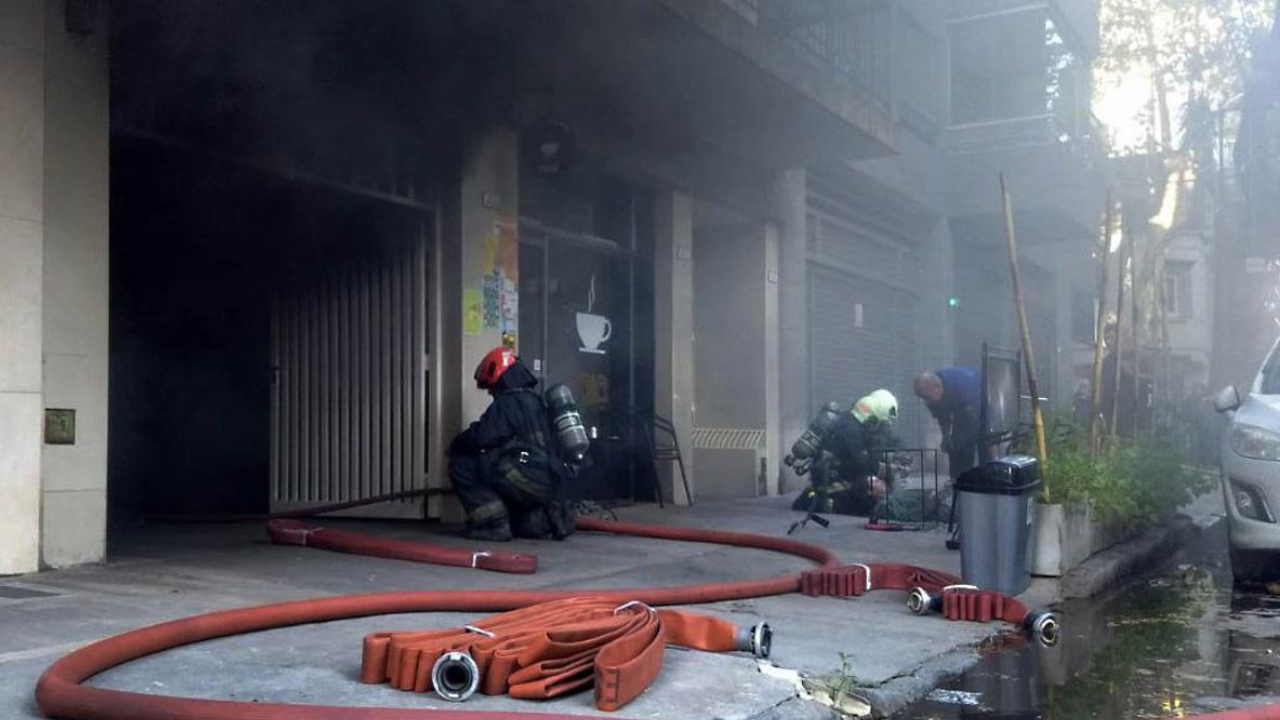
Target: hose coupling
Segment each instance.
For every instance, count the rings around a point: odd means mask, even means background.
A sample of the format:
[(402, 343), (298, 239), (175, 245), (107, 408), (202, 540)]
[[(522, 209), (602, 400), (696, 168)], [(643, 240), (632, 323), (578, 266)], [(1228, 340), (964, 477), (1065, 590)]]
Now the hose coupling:
[(745, 652), (750, 652), (755, 658), (766, 659), (770, 656), (772, 640), (772, 630), (767, 622), (761, 622), (749, 628), (738, 628), (735, 638), (736, 649)]
[(1057, 644), (1060, 638), (1061, 624), (1057, 614), (1048, 610), (1040, 610), (1029, 612), (1024, 622), (1024, 626), (1029, 636), (1045, 647), (1051, 647)]
[(432, 687), (442, 699), (452, 702), (461, 702), (467, 700), (477, 691), (480, 680), (480, 670), (468, 652), (450, 651), (440, 656), (433, 665), (431, 675)]
[(931, 613), (940, 611), (942, 604), (942, 595), (932, 595), (922, 587), (915, 587), (909, 593), (907, 597), (907, 608), (912, 612), (918, 615), (926, 615)]

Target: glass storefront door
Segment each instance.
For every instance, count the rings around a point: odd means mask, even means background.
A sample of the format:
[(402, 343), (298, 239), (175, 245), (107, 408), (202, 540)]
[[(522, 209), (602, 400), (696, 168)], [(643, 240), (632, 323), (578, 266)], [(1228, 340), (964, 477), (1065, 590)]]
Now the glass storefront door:
[(520, 255), (520, 308), (518, 350), (546, 386), (562, 382), (571, 388), (592, 439), (591, 460), (574, 483), (572, 496), (597, 500), (630, 499), (635, 496), (625, 427), (632, 405), (632, 383), (634, 358), (631, 311), (631, 254), (609, 241), (542, 228), (535, 223), (522, 221)]

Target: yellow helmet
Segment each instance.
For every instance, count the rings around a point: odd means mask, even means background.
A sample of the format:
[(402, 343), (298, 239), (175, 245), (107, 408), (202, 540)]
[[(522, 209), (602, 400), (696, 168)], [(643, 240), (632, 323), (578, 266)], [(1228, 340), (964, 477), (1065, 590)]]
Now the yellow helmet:
[(869, 419), (875, 419), (878, 423), (887, 424), (892, 424), (896, 421), (898, 414), (898, 404), (895, 396), (886, 389), (878, 389), (870, 394), (858, 400), (851, 408), (851, 412), (859, 422), (865, 423)]

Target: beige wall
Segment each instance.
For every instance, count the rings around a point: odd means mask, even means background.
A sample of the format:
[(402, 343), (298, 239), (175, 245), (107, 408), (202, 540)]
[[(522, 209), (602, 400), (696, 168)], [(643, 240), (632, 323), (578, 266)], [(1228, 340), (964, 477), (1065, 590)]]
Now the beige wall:
[(43, 291), (42, 278), (44, 230), (44, 147), (45, 117), (44, 86), (45, 67), (44, 6), (40, 0), (0, 0), (0, 255), (0, 499), (0, 575), (37, 570), (39, 553), (41, 408), (42, 404), (41, 341)]
[(63, 0), (50, 0), (47, 5), (45, 95), (46, 119), (44, 140), (43, 387), (45, 407), (76, 409), (76, 444), (42, 446), (42, 563), (56, 567), (100, 560), (105, 552), (106, 510), (109, 266), (108, 204), (109, 198), (107, 34), (105, 8), (99, 3), (94, 32), (84, 37), (65, 32)]
[[(85, 38), (67, 34), (61, 0), (0, 0), (0, 203), (0, 498), (0, 574), (30, 572), (42, 562), (53, 567), (101, 559), (105, 545), (107, 342), (107, 242), (108, 132), (105, 4), (98, 4), (95, 31)], [(43, 410), (49, 406), (77, 410), (77, 444), (58, 447), (42, 445)]]

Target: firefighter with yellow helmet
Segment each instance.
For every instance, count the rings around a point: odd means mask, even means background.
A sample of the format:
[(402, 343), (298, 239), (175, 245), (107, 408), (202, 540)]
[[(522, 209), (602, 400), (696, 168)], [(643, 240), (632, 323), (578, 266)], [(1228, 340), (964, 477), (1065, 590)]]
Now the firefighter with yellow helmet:
[(878, 459), (882, 456), (874, 451), (897, 447), (899, 443), (891, 430), (898, 416), (898, 404), (895, 396), (887, 389), (879, 389), (855, 401), (846, 412), (840, 412), (834, 403), (824, 406), (799, 440), (793, 445), (791, 454), (783, 461), (800, 475), (810, 474), (810, 484), (793, 502), (793, 509), (807, 512), (869, 515), (876, 503), (889, 492), (893, 470)]

